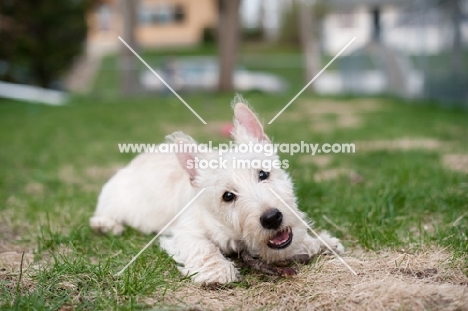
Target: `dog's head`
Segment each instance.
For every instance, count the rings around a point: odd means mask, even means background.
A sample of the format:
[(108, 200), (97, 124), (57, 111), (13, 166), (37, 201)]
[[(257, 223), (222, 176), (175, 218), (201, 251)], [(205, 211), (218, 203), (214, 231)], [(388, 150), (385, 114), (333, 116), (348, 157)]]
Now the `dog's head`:
[[(200, 198), (202, 205), (202, 219), (209, 235), (225, 252), (238, 251), (241, 244), (251, 255), (258, 256), (268, 262), (285, 259), (297, 240), (307, 232), (299, 217), (303, 217), (302, 213), (298, 210), (292, 182), (284, 167), (288, 165), (280, 160), (255, 113), (243, 102), (233, 103), (234, 115), (234, 126), (232, 133), (237, 148), (232, 148), (221, 155), (215, 149), (208, 153), (192, 152), (179, 152), (177, 156), (183, 168), (188, 172), (193, 187), (206, 189)], [(175, 133), (171, 139), (177, 143), (195, 143), (190, 137)], [(205, 161), (205, 165), (193, 165), (198, 162)], [(206, 167), (210, 162), (214, 165)]]

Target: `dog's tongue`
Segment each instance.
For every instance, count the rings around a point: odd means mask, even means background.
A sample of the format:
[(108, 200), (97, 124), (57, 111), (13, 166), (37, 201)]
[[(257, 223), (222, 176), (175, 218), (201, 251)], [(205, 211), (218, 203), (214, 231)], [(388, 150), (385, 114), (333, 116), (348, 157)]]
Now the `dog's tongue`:
[(287, 241), (289, 237), (289, 235), (288, 231), (285, 230), (278, 233), (271, 241), (275, 244), (279, 245)]

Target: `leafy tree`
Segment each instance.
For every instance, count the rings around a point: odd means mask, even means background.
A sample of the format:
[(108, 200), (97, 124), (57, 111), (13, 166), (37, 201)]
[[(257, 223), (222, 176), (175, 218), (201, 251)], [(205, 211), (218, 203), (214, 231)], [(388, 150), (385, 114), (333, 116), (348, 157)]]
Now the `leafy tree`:
[(87, 33), (86, 14), (92, 1), (86, 0), (37, 0), (33, 1), (17, 0), (0, 0), (0, 79), (13, 82), (34, 84), (44, 87), (52, 87), (54, 83), (71, 64), (73, 60), (83, 49)]

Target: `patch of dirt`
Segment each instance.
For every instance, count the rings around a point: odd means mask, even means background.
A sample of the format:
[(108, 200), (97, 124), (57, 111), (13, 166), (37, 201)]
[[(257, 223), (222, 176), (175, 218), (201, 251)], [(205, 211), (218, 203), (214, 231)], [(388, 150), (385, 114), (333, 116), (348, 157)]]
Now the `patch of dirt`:
[(44, 192), (44, 185), (41, 183), (35, 182), (31, 182), (27, 184), (25, 188), (25, 192), (29, 195), (34, 196), (42, 196), (42, 195)]
[(112, 165), (108, 167), (106, 167), (92, 166), (85, 169), (85, 175), (91, 179), (101, 181), (106, 181), (116, 173), (118, 173), (116, 172), (124, 166), (122, 165)]
[[(308, 120), (310, 125), (311, 130), (318, 132), (329, 132), (334, 129), (355, 128), (362, 125), (362, 119), (361, 114), (380, 110), (382, 110), (384, 106), (378, 101), (369, 99), (367, 100), (363, 100), (347, 102), (327, 100), (309, 101), (298, 101), (294, 110), (287, 111), (283, 113), (282, 117), (292, 121)], [(324, 115), (336, 115), (336, 120), (325, 119)]]
[(70, 185), (74, 184), (78, 184), (82, 183), (82, 180), (78, 175), (75, 169), (72, 165), (67, 165), (59, 169), (58, 176), (58, 178), (63, 182)]
[[(32, 265), (34, 261), (33, 248), (25, 245), (20, 245), (16, 242), (21, 238), (21, 230), (16, 225), (12, 223), (11, 218), (10, 211), (7, 210), (2, 212), (0, 219), (0, 284), (13, 290), (17, 283), (20, 268), (22, 265), (22, 270), (25, 271)], [(22, 286), (30, 286), (32, 283), (30, 279), (24, 276), (22, 282)], [(18, 200), (11, 196), (8, 204), (13, 204)]]
[[(18, 244), (14, 242), (19, 240), (21, 236), (21, 230), (16, 224), (12, 222), (12, 216), (11, 210), (3, 210), (0, 219), (0, 253), (15, 252), (23, 252), (29, 250), (26, 247), (18, 245)], [(7, 207), (15, 207), (15, 204), (20, 204), (24, 203), (12, 195), (7, 201)]]
[(371, 112), (378, 111), (384, 109), (384, 105), (379, 100), (365, 99), (361, 99), (359, 100), (346, 102), (342, 101), (324, 100), (314, 101), (306, 100), (302, 100), (297, 103), (297, 107), (296, 109), (298, 113), (317, 114), (347, 114)]
[(338, 115), (335, 120), (331, 119), (327, 119), (316, 115), (309, 117), (309, 128), (313, 131), (317, 132), (324, 133), (330, 132), (335, 129), (339, 129), (356, 128), (361, 126), (363, 122), (361, 117), (355, 114), (351, 114), (347, 115)]
[(466, 173), (468, 174), (468, 155), (464, 154), (447, 154), (449, 155), (444, 155), (442, 161), (443, 165), (447, 168), (454, 171)]
[[(13, 195), (7, 199), (6, 204), (7, 208), (10, 208), (23, 209), (27, 207), (27, 202), (24, 200)], [(2, 215), (4, 219), (10, 218), (10, 215), (8, 215), (8, 217), (5, 215)], [(3, 214), (3, 212), (1, 213)]]
[(397, 268), (399, 269), (395, 269), (391, 270), (391, 273), (396, 274), (400, 274), (407, 275), (421, 279), (428, 278), (437, 275), (437, 271), (438, 272), (436, 268), (429, 268), (421, 270), (415, 270), (404, 268)]
[(326, 155), (313, 155), (315, 156), (307, 155), (304, 155), (300, 156), (299, 161), (303, 164), (307, 164), (311, 163), (321, 168), (328, 166), (331, 162), (332, 160), (332, 156)]
[(84, 191), (89, 192), (98, 192), (102, 188), (103, 184), (111, 177), (121, 168), (125, 166), (124, 164), (111, 164), (113, 165), (102, 167), (96, 166), (92, 166), (79, 171), (75, 167), (71, 165), (67, 165), (61, 168), (58, 173), (58, 177), (60, 181), (66, 184), (71, 185), (75, 185), (81, 187)]
[(12, 234), (14, 233), (9, 233), (3, 234), (6, 232), (0, 232), (3, 236), (2, 235), (2, 240), (0, 240), (0, 254), (3, 253), (7, 253), (12, 251), (17, 252), (29, 251), (28, 250), (28, 248), (24, 246), (21, 246), (15, 243), (15, 240), (19, 239), (19, 236)]
[(12, 251), (9, 252), (4, 252), (0, 253), (0, 275), (5, 274), (9, 272), (18, 272), (22, 263), (23, 270), (30, 266), (34, 259), (34, 255), (26, 251), (23, 258), (23, 253)]
[(359, 183), (364, 182), (364, 178), (361, 176), (356, 172), (354, 170), (342, 168), (336, 168), (334, 169), (329, 169), (318, 171), (318, 172), (314, 174), (314, 181), (319, 183), (320, 182), (332, 180), (337, 179), (343, 176), (347, 176), (353, 184), (355, 183)]
[(390, 140), (361, 141), (355, 143), (356, 147), (356, 152), (361, 152), (383, 150), (412, 150), (417, 149), (430, 150), (434, 150), (439, 149), (445, 144), (439, 140), (433, 139), (422, 139), (404, 138), (400, 138), (402, 139)]
[[(37, 287), (37, 281), (34, 276), (37, 271), (43, 267), (49, 266), (59, 257), (58, 254), (73, 254), (74, 251), (64, 246), (61, 246), (55, 250), (56, 254), (55, 256), (48, 254), (43, 254), (40, 259), (35, 258), (35, 256), (32, 250), (26, 250), (22, 252), (14, 251), (0, 253), (0, 283), (11, 293), (15, 293), (19, 287), (22, 292), (32, 292)], [(7, 302), (10, 303), (13, 301), (2, 301), (2, 299), (7, 297), (0, 297), (0, 304)], [(64, 288), (68, 285), (61, 282), (60, 285)], [(76, 297), (72, 297), (73, 301)]]
[(175, 304), (190, 310), (250, 310), (254, 309), (281, 310), (394, 310), (468, 310), (468, 277), (462, 273), (462, 260), (451, 262), (451, 254), (440, 248), (412, 254), (387, 251), (378, 253), (356, 253), (344, 257), (345, 261), (358, 272), (358, 277), (351, 274), (341, 262), (335, 258), (320, 260), (307, 266), (302, 266), (296, 277), (279, 279), (275, 282), (267, 281), (247, 275), (246, 280), (249, 284), (248, 288), (233, 287), (215, 290), (210, 290), (191, 284), (183, 285), (175, 290), (167, 292), (166, 296), (147, 300), (149, 304), (162, 303)]
[(362, 123), (362, 119), (356, 115), (354, 114), (347, 114), (345, 115), (339, 115), (337, 119), (337, 126), (340, 128), (355, 128), (361, 126)]

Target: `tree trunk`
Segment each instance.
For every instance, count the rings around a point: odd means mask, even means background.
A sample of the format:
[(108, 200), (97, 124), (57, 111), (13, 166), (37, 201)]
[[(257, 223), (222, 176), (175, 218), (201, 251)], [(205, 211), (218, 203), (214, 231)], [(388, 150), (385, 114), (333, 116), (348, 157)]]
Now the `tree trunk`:
[[(135, 55), (122, 43), (121, 50), (120, 68), (121, 76), (121, 89), (124, 96), (130, 96), (137, 92), (136, 61)], [(123, 18), (123, 35), (122, 37), (132, 49), (136, 50), (135, 34), (136, 14), (136, 7), (138, 2), (134, 0), (121, 0), (121, 7)]]
[(236, 60), (237, 50), (239, 43), (239, 10), (240, 0), (219, 0), (219, 9), (218, 34), (219, 64), (219, 80), (218, 89), (221, 91), (229, 91), (233, 90), (233, 76)]
[(452, 57), (452, 71), (456, 74), (460, 74), (462, 69), (462, 55), (461, 32), (461, 28), (462, 14), (459, 0), (453, 0), (449, 1), (451, 17), (453, 32)]
[[(317, 38), (317, 34), (316, 23), (314, 23), (312, 8), (309, 2), (298, 0), (297, 3), (299, 11), (299, 32), (305, 64), (305, 78), (307, 83), (319, 72), (321, 63), (319, 46)], [(314, 88), (314, 84), (311, 84), (310, 88), (313, 89)]]

